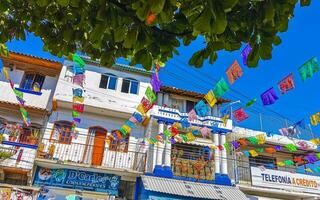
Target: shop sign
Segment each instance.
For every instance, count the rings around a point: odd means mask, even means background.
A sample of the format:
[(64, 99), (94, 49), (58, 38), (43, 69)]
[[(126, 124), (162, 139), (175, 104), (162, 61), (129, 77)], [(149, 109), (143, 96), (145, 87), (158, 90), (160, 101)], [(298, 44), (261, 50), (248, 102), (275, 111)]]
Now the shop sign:
[(50, 169), (41, 167), (37, 167), (35, 176), (33, 184), (39, 186), (50, 186), (67, 188), (99, 192), (105, 192), (111, 195), (117, 196), (121, 177), (116, 175), (110, 174), (91, 172), (78, 170), (68, 169)]
[(296, 173), (293, 173), (281, 171), (276, 170), (264, 169), (263, 170), (257, 167), (251, 167), (251, 171), (252, 183), (253, 186), (257, 186), (264, 187), (282, 189), (292, 191), (302, 192), (306, 192), (320, 194), (320, 177)]

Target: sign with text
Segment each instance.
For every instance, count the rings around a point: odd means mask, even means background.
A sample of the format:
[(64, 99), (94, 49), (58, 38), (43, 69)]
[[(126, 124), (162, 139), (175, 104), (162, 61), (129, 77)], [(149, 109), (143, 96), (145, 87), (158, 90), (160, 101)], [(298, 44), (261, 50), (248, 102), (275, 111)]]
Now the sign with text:
[(33, 184), (40, 186), (50, 186), (67, 188), (85, 190), (89, 191), (104, 192), (108, 193), (108, 194), (117, 196), (121, 177), (116, 175), (100, 173), (84, 171), (79, 170), (67, 169), (52, 169), (37, 167), (35, 176)]
[(294, 173), (282, 171), (266, 169), (262, 170), (260, 168), (256, 167), (251, 167), (251, 171), (252, 183), (253, 186), (258, 186), (262, 187), (275, 188), (287, 190), (292, 191), (308, 192), (311, 193), (320, 194), (320, 177), (316, 176), (307, 175), (298, 173)]

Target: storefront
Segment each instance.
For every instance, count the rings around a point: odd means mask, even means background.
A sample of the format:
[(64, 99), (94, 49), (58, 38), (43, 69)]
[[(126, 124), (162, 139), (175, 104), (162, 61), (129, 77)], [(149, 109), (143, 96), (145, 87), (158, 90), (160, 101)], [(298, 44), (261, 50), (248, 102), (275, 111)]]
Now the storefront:
[(83, 200), (100, 199), (107, 199), (118, 196), (119, 192), (120, 181), (121, 177), (117, 175), (102, 173), (92, 172), (79, 170), (59, 168), (57, 169), (51, 169), (38, 166), (36, 169), (33, 182), (33, 186), (38, 186), (42, 188), (40, 194), (41, 199), (48, 199), (52, 198), (61, 199), (76, 199), (76, 197), (82, 197)]
[(187, 181), (169, 178), (162, 178), (160, 177), (143, 175), (138, 179), (136, 187), (136, 191), (135, 200), (141, 200), (139, 199), (148, 200), (188, 200), (192, 199), (196, 200), (207, 199), (241, 200), (246, 200), (248, 199), (238, 188), (230, 186), (223, 186), (219, 185), (196, 182)]

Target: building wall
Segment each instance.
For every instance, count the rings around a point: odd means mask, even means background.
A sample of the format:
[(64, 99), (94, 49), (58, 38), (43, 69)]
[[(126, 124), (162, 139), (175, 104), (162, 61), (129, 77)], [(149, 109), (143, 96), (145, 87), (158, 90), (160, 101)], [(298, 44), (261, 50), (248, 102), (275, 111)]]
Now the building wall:
[[(52, 105), (51, 104), (51, 100), (54, 93), (56, 84), (58, 80), (58, 75), (55, 77), (46, 76), (45, 79), (41, 92), (43, 92), (41, 96), (25, 93), (24, 94), (24, 100), (26, 101), (26, 105), (48, 110), (50, 110)], [(18, 103), (18, 102), (14, 93), (11, 88), (9, 83), (2, 74), (0, 77), (0, 89), (1, 93), (0, 97), (0, 101), (3, 101), (13, 103)], [(15, 69), (12, 71), (9, 70), (9, 75), (10, 79), (14, 82), (16, 88), (17, 87), (18, 88), (22, 80), (24, 75), (24, 71)]]

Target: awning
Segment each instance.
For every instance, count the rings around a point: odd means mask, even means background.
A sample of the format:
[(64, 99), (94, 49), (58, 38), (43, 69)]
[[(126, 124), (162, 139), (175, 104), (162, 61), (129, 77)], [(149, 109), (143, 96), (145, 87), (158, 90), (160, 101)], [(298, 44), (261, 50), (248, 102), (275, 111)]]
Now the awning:
[(244, 193), (241, 192), (237, 187), (225, 186), (210, 184), (194, 182), (180, 180), (148, 176), (141, 176), (144, 187), (147, 190), (157, 192), (183, 196), (189, 197), (200, 198), (220, 200), (248, 200)]

